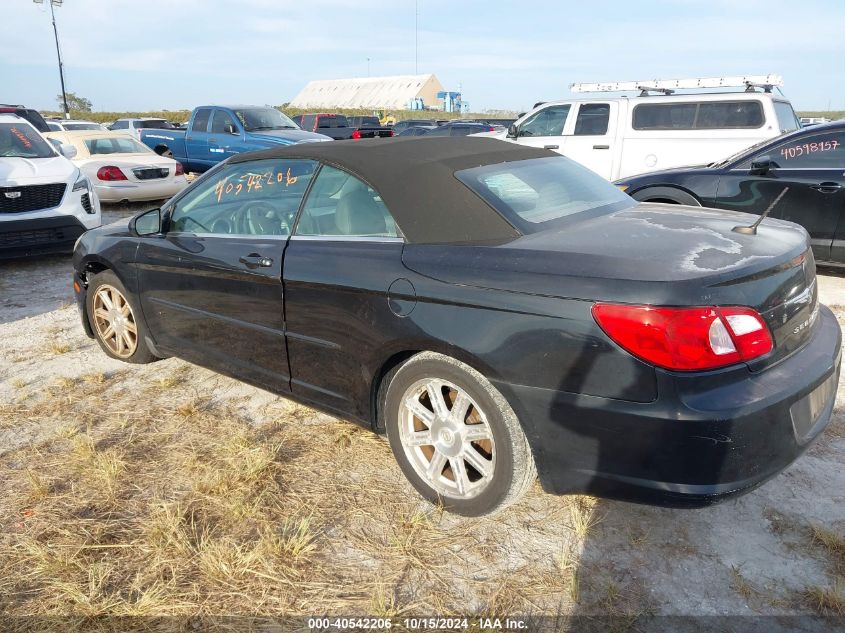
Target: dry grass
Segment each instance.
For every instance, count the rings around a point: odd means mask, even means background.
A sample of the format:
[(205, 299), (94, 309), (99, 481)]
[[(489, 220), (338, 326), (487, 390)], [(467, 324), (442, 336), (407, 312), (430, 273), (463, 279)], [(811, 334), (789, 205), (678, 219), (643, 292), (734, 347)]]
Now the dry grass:
[(552, 532), (564, 555), (556, 561), (515, 540), (512, 527), (527, 520), (520, 506), (493, 519), (459, 519), (421, 502), (404, 481), (384, 440), (346, 422), (300, 423), (313, 413), (305, 407), (287, 406), (255, 426), (237, 409), (211, 397), (214, 387), (193, 389), (190, 401), (177, 401), (180, 370), (129, 388), (113, 374), (88, 374), (77, 380), (58, 380), (25, 400), (0, 407), (0, 426), (26, 423), (49, 429), (33, 445), (0, 455), (0, 480), (5, 482), (0, 511), (0, 610), (9, 615), (198, 615), (219, 614), (306, 615), (318, 610), (331, 614), (368, 613), (386, 615), (477, 612), (485, 614), (553, 612), (577, 599), (575, 534), (586, 535), (595, 523), (592, 499), (582, 498), (551, 505), (533, 519), (536, 529)]
[(814, 586), (807, 588), (803, 594), (804, 602), (806, 605), (824, 615), (830, 615), (845, 616), (845, 580), (840, 578), (834, 581), (832, 585), (826, 587), (818, 586)]
[(845, 535), (841, 532), (817, 525), (811, 526), (813, 543), (823, 548), (825, 551), (829, 560), (837, 573), (845, 576)]

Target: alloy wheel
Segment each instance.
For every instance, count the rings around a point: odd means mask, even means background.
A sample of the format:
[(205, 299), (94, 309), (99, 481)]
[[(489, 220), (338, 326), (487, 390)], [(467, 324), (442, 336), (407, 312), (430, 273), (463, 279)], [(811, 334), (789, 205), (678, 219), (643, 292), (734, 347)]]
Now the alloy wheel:
[(137, 325), (129, 303), (119, 290), (108, 284), (97, 287), (93, 300), (93, 320), (99, 337), (112, 353), (121, 358), (128, 358), (134, 354), (138, 345), (138, 334)]
[(448, 381), (435, 378), (429, 378), (416, 382), (407, 389), (402, 398), (399, 415), (399, 435), (404, 452), (418, 476), (440, 495), (461, 499), (471, 499), (480, 494), (492, 481), (496, 463), (496, 454), (492, 431), (484, 412), (465, 390)]

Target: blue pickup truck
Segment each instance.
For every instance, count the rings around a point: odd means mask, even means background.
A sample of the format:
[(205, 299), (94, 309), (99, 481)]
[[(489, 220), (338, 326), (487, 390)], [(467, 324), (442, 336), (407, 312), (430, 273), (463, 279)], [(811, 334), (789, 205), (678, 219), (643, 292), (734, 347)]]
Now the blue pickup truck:
[(288, 145), (306, 142), (332, 141), (330, 136), (301, 130), (290, 118), (274, 108), (255, 106), (200, 106), (193, 110), (187, 129), (141, 129), (140, 140), (160, 155), (174, 158), (182, 164), (186, 171), (203, 172), (232, 155), (279, 145)]

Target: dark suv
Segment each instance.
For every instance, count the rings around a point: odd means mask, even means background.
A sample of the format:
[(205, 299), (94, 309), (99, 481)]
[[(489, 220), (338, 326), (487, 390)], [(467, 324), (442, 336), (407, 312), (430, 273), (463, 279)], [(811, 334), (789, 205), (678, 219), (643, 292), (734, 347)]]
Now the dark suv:
[(46, 121), (39, 112), (21, 105), (0, 104), (0, 113), (9, 113), (14, 114), (26, 120), (34, 126), (38, 131), (44, 133), (51, 131)]

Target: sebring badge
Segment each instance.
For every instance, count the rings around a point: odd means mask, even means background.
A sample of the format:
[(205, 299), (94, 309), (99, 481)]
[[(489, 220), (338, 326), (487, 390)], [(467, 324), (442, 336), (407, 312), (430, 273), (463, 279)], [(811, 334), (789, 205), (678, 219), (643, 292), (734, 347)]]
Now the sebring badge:
[(9, 191), (4, 194), (6, 198), (11, 199), (16, 199), (21, 197), (21, 192), (19, 191)]

